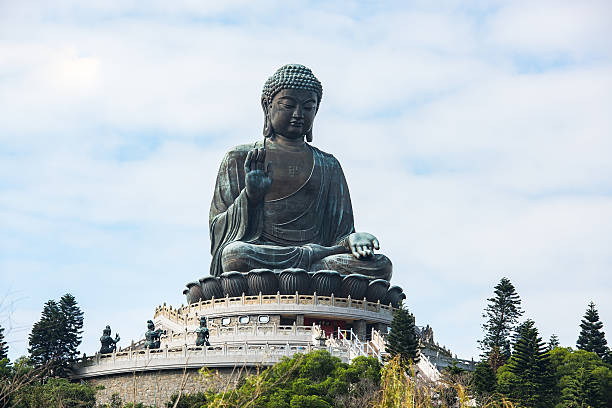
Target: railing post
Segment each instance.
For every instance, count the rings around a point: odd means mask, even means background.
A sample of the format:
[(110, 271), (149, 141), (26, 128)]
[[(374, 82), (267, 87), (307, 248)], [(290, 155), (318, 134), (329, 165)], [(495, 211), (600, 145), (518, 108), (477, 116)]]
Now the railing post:
[(258, 299), (260, 305), (263, 304), (262, 294), (263, 293), (259, 292)]
[(282, 303), (280, 301), (280, 293), (278, 290), (276, 295), (277, 297), (277, 302), (278, 304)]
[(367, 306), (368, 302), (366, 297), (364, 297), (363, 300), (363, 310), (366, 311), (367, 311)]
[(318, 297), (316, 292), (317, 291), (313, 292), (313, 301), (314, 305), (318, 305)]
[(335, 306), (335, 297), (333, 292), (331, 295), (331, 306)]
[(347, 300), (348, 298), (348, 308), (351, 308), (352, 306), (352, 300), (350, 295), (349, 293)]
[(298, 305), (299, 305), (299, 294), (296, 290), (295, 295), (295, 304)]

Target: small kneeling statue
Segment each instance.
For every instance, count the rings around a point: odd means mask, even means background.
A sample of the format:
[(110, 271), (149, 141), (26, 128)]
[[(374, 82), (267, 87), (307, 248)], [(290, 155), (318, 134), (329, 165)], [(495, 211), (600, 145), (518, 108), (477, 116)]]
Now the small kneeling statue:
[(155, 326), (152, 320), (147, 320), (148, 329), (145, 335), (145, 342), (144, 347), (150, 349), (156, 349), (160, 348), (160, 338), (162, 334), (165, 334), (165, 330), (160, 330), (162, 329), (155, 330)]
[(209, 339), (209, 330), (207, 327), (207, 321), (206, 317), (202, 316), (200, 319), (200, 327), (195, 330), (197, 334), (196, 342), (196, 346), (210, 346)]
[(299, 268), (309, 271), (334, 270), (342, 274), (360, 274), (389, 281), (392, 275), (392, 263), (385, 255), (373, 253), (380, 248), (378, 239), (370, 233), (355, 231), (352, 206), (348, 188), (340, 163), (334, 156), (311, 145), (313, 123), (322, 99), (322, 86), (310, 69), (302, 65), (290, 64), (282, 67), (265, 83), (261, 99), (265, 120), (262, 140), (233, 148), (225, 155), (218, 173), (209, 216), (212, 260), (210, 272), (214, 277), (229, 271), (248, 272), (253, 269), (262, 268), (277, 270)]
[(119, 342), (120, 338), (119, 334), (117, 333), (114, 339), (111, 336), (111, 329), (108, 324), (103, 330), (103, 334), (100, 339), (101, 345), (100, 353), (102, 354), (111, 353), (115, 351), (117, 346), (115, 345)]

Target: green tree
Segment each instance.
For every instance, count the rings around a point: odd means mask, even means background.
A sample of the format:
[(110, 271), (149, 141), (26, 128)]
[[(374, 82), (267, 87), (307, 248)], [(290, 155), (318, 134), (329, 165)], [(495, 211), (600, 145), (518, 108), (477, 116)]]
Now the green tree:
[[(364, 380), (370, 381), (377, 389), (380, 383), (380, 373), (381, 367), (377, 359), (370, 357), (357, 357), (349, 364), (342, 363), (340, 359), (323, 350), (319, 350), (306, 354), (297, 354), (291, 359), (285, 358), (260, 374), (247, 377), (237, 389), (217, 394), (206, 395), (208, 406), (213, 407), (223, 406), (227, 407), (250, 406), (262, 408), (329, 407), (337, 406), (336, 401), (350, 393), (354, 393), (360, 383)], [(372, 390), (367, 397), (371, 398), (376, 393)]]
[(549, 408), (553, 406), (555, 385), (554, 369), (546, 345), (539, 336), (533, 320), (527, 320), (522, 326), (519, 340), (514, 346), (514, 352), (507, 365), (507, 375), (501, 376), (498, 382), (501, 392), (505, 394), (507, 398), (515, 402), (521, 407), (540, 408)]
[(607, 342), (605, 338), (605, 334), (602, 330), (603, 324), (599, 319), (599, 315), (594, 303), (591, 301), (580, 324), (581, 330), (577, 343), (577, 348), (580, 349), (596, 353), (601, 358), (608, 358), (609, 350), (607, 346)]
[(173, 394), (170, 399), (165, 406), (168, 408), (199, 408), (206, 405), (207, 401), (206, 394), (202, 392), (199, 392), (191, 394), (182, 394), (179, 401), (177, 405), (176, 401), (179, 397), (178, 393)]
[(70, 363), (74, 362), (78, 355), (78, 347), (81, 343), (82, 339), (83, 317), (83, 313), (77, 305), (76, 299), (69, 292), (60, 298), (59, 305), (60, 310), (63, 317), (63, 335), (61, 341), (63, 354), (67, 362)]
[(555, 334), (552, 334), (549, 340), (548, 345), (548, 349), (551, 350), (560, 346), (560, 344), (558, 338)]
[(570, 408), (598, 408), (603, 407), (603, 402), (601, 396), (601, 390), (597, 381), (591, 372), (581, 367), (572, 376), (567, 379), (561, 393), (563, 406)]
[(472, 378), (472, 389), (480, 402), (487, 400), (496, 390), (496, 376), (491, 366), (488, 361), (482, 361), (476, 365)]
[(59, 378), (52, 378), (44, 384), (37, 384), (24, 387), (18, 392), (13, 401), (13, 408), (54, 408), (58, 407), (69, 408), (91, 408), (95, 407), (95, 388), (85, 384), (71, 383), (67, 379)]
[(419, 349), (418, 341), (415, 324), (415, 318), (402, 304), (394, 313), (390, 332), (387, 336), (385, 349), (392, 359), (395, 355), (400, 355), (401, 362), (407, 366), (411, 363), (417, 363), (419, 359), (418, 353)]
[(521, 300), (510, 280), (504, 277), (500, 281), (494, 288), (494, 297), (487, 299), (488, 304), (484, 311), (483, 316), (486, 320), (482, 327), (485, 333), (484, 338), (479, 341), (480, 347), (483, 352), (483, 357), (487, 359), (495, 372), (502, 365), (507, 361), (511, 354), (511, 335), (520, 317), (523, 313), (521, 306)]
[(612, 406), (612, 370), (595, 353), (582, 350), (573, 350), (569, 348), (558, 347), (550, 352), (551, 360), (555, 373), (560, 400), (557, 408), (588, 406), (595, 408)]
[(0, 360), (7, 359), (8, 359), (8, 348), (4, 335), (4, 328), (0, 326)]
[(35, 366), (41, 366), (48, 362), (52, 365), (62, 357), (62, 347), (60, 344), (63, 317), (57, 303), (53, 300), (50, 300), (45, 303), (40, 320), (33, 325), (32, 331), (29, 337), (29, 350), (31, 361)]
[(34, 324), (29, 339), (29, 351), (32, 363), (38, 367), (48, 364), (49, 375), (63, 377), (67, 375), (69, 366), (76, 358), (78, 354), (77, 348), (81, 341), (81, 331), (83, 324), (83, 315), (72, 295), (66, 293), (58, 303), (52, 299), (45, 303), (40, 320)]

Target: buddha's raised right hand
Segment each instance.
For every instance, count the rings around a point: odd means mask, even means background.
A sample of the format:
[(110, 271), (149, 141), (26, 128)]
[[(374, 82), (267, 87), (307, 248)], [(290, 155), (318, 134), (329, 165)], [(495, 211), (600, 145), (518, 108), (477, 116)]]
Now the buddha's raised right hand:
[(272, 172), (271, 163), (268, 163), (267, 167), (264, 171), (265, 163), (265, 148), (255, 148), (248, 152), (244, 164), (246, 191), (247, 197), (250, 203), (257, 204), (261, 202), (268, 191), (272, 182)]

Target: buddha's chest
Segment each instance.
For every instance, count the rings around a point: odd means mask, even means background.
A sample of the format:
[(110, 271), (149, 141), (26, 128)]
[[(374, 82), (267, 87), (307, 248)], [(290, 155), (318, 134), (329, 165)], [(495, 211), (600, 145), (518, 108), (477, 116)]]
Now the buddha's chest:
[(272, 149), (266, 151), (266, 163), (271, 163), (272, 171), (272, 183), (268, 192), (265, 198), (266, 201), (275, 200), (285, 197), (295, 192), (307, 182), (311, 175), (314, 161), (312, 152), (309, 148), (298, 152), (290, 152)]

